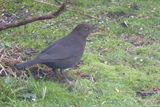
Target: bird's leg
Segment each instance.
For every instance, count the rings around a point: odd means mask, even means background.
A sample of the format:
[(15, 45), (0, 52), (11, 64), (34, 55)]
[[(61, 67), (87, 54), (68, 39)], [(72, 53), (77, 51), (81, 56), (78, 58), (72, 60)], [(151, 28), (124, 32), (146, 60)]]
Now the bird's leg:
[(64, 74), (64, 69), (60, 69), (60, 72), (63, 76)]
[(65, 73), (63, 69), (60, 69), (61, 74), (63, 75), (66, 81), (70, 83), (70, 82)]

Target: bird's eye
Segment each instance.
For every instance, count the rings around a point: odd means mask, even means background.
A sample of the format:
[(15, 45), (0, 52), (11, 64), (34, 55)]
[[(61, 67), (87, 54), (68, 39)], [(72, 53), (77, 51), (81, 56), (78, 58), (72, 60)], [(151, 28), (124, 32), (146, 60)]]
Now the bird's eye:
[(88, 27), (84, 26), (84, 29), (87, 30), (87, 28)]

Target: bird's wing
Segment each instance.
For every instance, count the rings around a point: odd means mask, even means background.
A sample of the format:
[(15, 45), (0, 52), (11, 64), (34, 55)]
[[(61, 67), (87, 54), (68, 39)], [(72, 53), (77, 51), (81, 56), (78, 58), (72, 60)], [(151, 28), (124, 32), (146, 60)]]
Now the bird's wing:
[(37, 57), (40, 59), (42, 59), (47, 60), (47, 59), (51, 60), (56, 59), (54, 60), (59, 59), (63, 59), (68, 58), (80, 53), (81, 52), (83, 52), (83, 47), (78, 44), (70, 45), (58, 44), (54, 43), (56, 44), (52, 44), (43, 50)]

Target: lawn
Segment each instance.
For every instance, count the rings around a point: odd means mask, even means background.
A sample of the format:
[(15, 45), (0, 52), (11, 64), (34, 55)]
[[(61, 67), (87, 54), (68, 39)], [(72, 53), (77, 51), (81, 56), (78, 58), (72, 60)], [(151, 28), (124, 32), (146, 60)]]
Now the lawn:
[[(141, 107), (156, 107), (160, 106), (160, 24), (160, 0), (94, 0), (75, 0), (68, 4), (66, 10), (57, 17), (52, 19), (33, 22), (23, 26), (8, 29), (0, 31), (0, 107), (62, 107)], [(80, 23), (86, 23), (93, 24), (101, 28), (93, 31), (88, 38), (84, 54), (79, 63), (74, 68), (68, 69), (64, 69), (70, 82), (66, 82), (64, 78), (60, 80), (51, 75), (47, 75), (48, 72), (52, 72), (50, 68), (39, 64), (29, 68), (23, 69), (15, 67), (15, 64), (32, 59), (43, 49), (50, 44), (69, 33)], [(16, 22), (24, 20), (28, 18), (53, 13), (60, 7), (63, 2), (62, 0), (43, 0), (43, 3), (32, 0), (0, 0), (0, 26), (12, 22)]]

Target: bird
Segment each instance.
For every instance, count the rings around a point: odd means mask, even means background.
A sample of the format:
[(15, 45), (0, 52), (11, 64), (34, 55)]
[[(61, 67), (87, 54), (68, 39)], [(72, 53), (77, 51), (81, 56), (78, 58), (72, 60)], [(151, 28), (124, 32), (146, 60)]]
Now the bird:
[(60, 71), (62, 71), (67, 68), (69, 68), (75, 65), (81, 58), (84, 52), (86, 44), (86, 39), (90, 34), (93, 29), (95, 29), (97, 28), (93, 25), (85, 23), (84, 23), (77, 25), (69, 34), (57, 40), (44, 49), (43, 48), (42, 52), (38, 54), (35, 58), (25, 62), (20, 63), (15, 66), (24, 68), (29, 67), (36, 64), (44, 64), (50, 68), (56, 73), (57, 71), (55, 70), (60, 69)]

